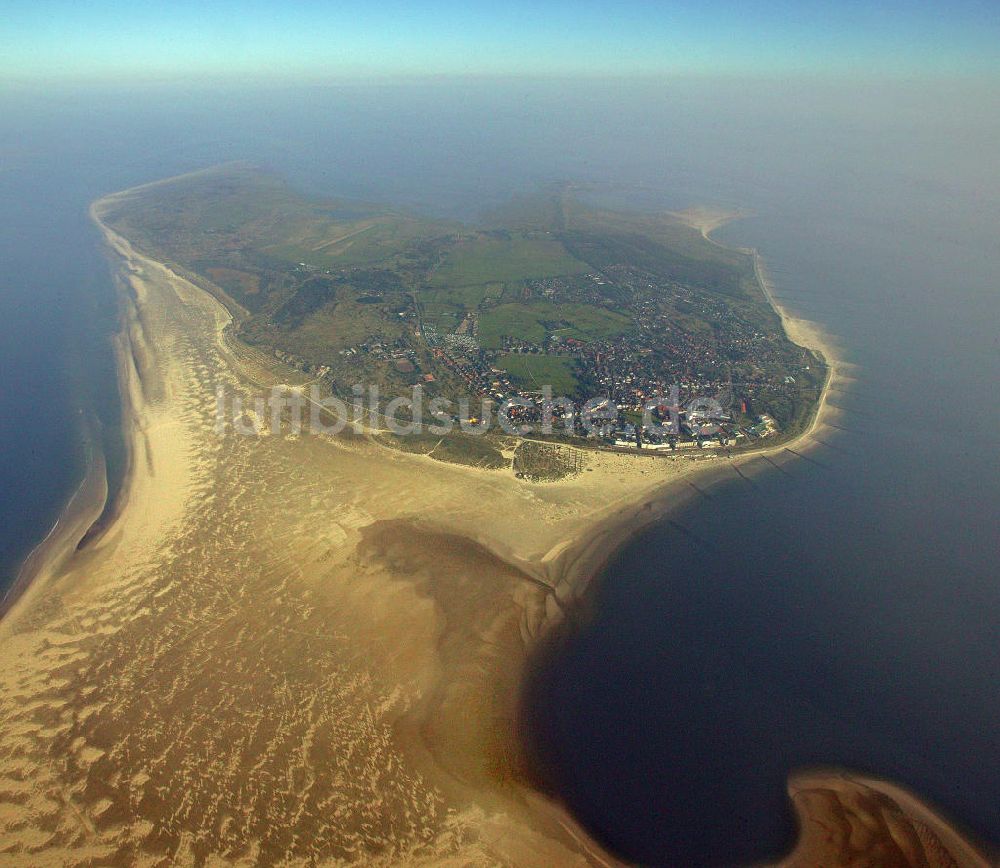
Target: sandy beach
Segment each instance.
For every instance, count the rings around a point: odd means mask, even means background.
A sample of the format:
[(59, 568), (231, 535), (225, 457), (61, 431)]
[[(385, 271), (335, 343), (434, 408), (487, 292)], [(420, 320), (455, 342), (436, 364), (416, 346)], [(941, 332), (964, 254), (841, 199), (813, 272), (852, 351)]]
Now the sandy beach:
[(796, 848), (783, 863), (788, 868), (810, 868), (817, 865), (942, 866), (971, 866), (987, 868), (998, 863), (920, 799), (888, 781), (831, 769), (803, 770), (791, 776), (787, 790), (797, 813), (802, 834)]
[[(229, 313), (214, 297), (134, 248), (99, 221), (103, 210), (124, 192), (97, 202), (91, 211), (121, 272), (122, 328), (117, 349), (132, 460), (117, 514), (78, 550), (98, 499), (39, 548), (19, 596), (0, 626), (0, 864), (118, 864), (615, 864), (559, 806), (535, 792), (515, 735), (518, 685), (532, 649), (586, 595), (588, 583), (615, 547), (691, 493), (689, 481), (730, 466), (763, 473), (762, 455), (777, 463), (795, 460), (836, 417), (828, 392), (852, 375), (820, 328), (777, 307), (790, 338), (821, 353), (831, 371), (809, 429), (793, 440), (734, 456), (643, 456), (581, 450), (582, 472), (557, 482), (529, 483), (508, 470), (477, 470), (389, 449), (367, 436), (216, 433), (215, 392), (258, 390), (282, 382), (282, 372), (228, 338)], [(932, 821), (919, 820), (956, 864), (970, 864)], [(810, 841), (817, 805), (790, 791)], [(758, 256), (758, 273), (770, 298), (770, 284)]]

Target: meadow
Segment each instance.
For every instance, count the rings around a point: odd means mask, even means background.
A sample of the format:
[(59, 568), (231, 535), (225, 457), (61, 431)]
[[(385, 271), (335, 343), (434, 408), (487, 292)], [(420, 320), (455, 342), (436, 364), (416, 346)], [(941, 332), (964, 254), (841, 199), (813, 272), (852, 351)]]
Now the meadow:
[(529, 343), (541, 344), (549, 333), (585, 341), (606, 339), (629, 331), (632, 326), (631, 320), (625, 315), (596, 306), (573, 303), (557, 303), (544, 300), (534, 300), (526, 302), (503, 303), (482, 313), (479, 326), (479, 342), (486, 349), (502, 349), (504, 336), (512, 336)]
[(551, 386), (553, 395), (571, 397), (575, 395), (578, 385), (574, 371), (576, 362), (569, 357), (523, 353), (519, 354), (513, 353), (500, 356), (496, 365), (506, 370), (517, 385), (526, 390), (539, 390), (545, 385)]
[(432, 275), (431, 283), (436, 286), (464, 286), (494, 281), (507, 282), (569, 274), (584, 273), (589, 270), (587, 265), (569, 254), (559, 241), (549, 238), (539, 238), (507, 233), (503, 235), (482, 235), (460, 241), (448, 249), (442, 262)]

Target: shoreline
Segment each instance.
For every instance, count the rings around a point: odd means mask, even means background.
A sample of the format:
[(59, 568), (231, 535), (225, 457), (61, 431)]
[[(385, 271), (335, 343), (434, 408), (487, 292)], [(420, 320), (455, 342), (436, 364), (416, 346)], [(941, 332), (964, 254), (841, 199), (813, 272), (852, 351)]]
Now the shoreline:
[[(849, 821), (868, 826), (869, 846), (877, 845), (887, 862), (892, 858), (893, 864), (928, 865), (932, 868), (995, 868), (1000, 853), (991, 850), (921, 797), (889, 780), (834, 767), (795, 770), (788, 776), (787, 793), (795, 813), (799, 836), (792, 850), (780, 863), (780, 868), (809, 868), (817, 864), (850, 864), (859, 849)], [(824, 837), (814, 833), (817, 826), (825, 830)]]
[[(838, 413), (829, 402), (832, 385), (843, 377), (844, 363), (823, 335), (820, 325), (795, 317), (773, 298), (771, 282), (761, 255), (755, 248), (725, 248), (740, 250), (753, 258), (754, 270), (763, 295), (779, 317), (786, 336), (795, 343), (818, 355), (826, 368), (822, 391), (810, 413), (809, 421), (801, 431), (789, 438), (779, 436), (778, 442), (702, 460), (704, 465), (654, 491), (637, 501), (624, 505), (591, 527), (589, 540), (565, 553), (568, 558), (554, 582), (563, 610), (549, 621), (531, 649), (522, 674), (517, 701), (517, 721), (518, 737), (525, 752), (528, 780), (550, 798), (558, 798), (549, 789), (544, 772), (545, 758), (533, 756), (524, 733), (525, 722), (523, 704), (537, 668), (560, 653), (562, 647), (590, 616), (600, 591), (601, 577), (615, 556), (654, 524), (664, 520), (703, 493), (692, 481), (708, 482), (708, 488), (745, 464), (795, 449), (808, 450), (816, 446), (811, 436)], [(690, 210), (672, 215), (701, 230), (705, 239), (720, 244), (709, 236), (713, 230), (745, 215), (735, 213), (695, 210), (688, 220)], [(625, 453), (639, 462), (643, 457), (641, 452)], [(793, 459), (801, 460), (797, 452), (790, 452)]]
[[(167, 354), (150, 344), (143, 319), (144, 300), (134, 280), (144, 281), (151, 268), (175, 288), (182, 284), (228, 321), (230, 316), (221, 303), (204, 289), (189, 283), (166, 266), (138, 253), (100, 219), (109, 203), (158, 182), (105, 196), (93, 203), (89, 212), (102, 234), (108, 253), (116, 262), (116, 281), (121, 309), (121, 328), (115, 339), (127, 458), (119, 495), (95, 534), (95, 523), (108, 505), (103, 463), (96, 460), (87, 479), (99, 479), (105, 484), (96, 498), (88, 499), (89, 508), (78, 514), (76, 507), (80, 498), (75, 495), (24, 570), (19, 594), (0, 623), (0, 634), (7, 644), (23, 630), (23, 621), (33, 622), (38, 606), (45, 607), (44, 599), (65, 594), (77, 598), (91, 591), (78, 585), (82, 571), (99, 570), (114, 549), (128, 549), (122, 538), (148, 536), (143, 519), (149, 508), (145, 501), (156, 488), (155, 478), (164, 479), (162, 471), (153, 472), (159, 443), (150, 443), (149, 430), (164, 423), (151, 423), (147, 391), (152, 388), (146, 379), (154, 365), (142, 358), (148, 351), (169, 362)], [(531, 815), (544, 818), (544, 826), (567, 838), (595, 864), (608, 864), (582, 828), (542, 795), (527, 791), (517, 798), (526, 798), (532, 803)], [(498, 555), (505, 562), (529, 574), (546, 572), (562, 560), (562, 551), (548, 564), (543, 564), (545, 557), (511, 550)], [(491, 477), (491, 472), (433, 462), (436, 471), (473, 480)], [(465, 538), (493, 553), (504, 548), (466, 529)], [(403, 463), (420, 464), (424, 456), (396, 455)], [(91, 485), (82, 485), (78, 493), (93, 490)], [(488, 800), (493, 800), (503, 791), (499, 788)], [(383, 453), (395, 450), (379, 447)], [(108, 585), (103, 578), (97, 585)]]
[[(34, 726), (32, 715), (66, 716), (75, 759), (61, 771), (47, 765), (52, 746), (45, 741), (36, 766), (18, 776), (75, 792), (66, 823), (85, 814), (95, 840), (130, 817), (152, 853), (181, 844), (194, 828), (220, 852), (235, 847), (228, 825), (196, 826), (220, 798), (240, 821), (242, 847), (261, 839), (273, 854), (304, 839), (340, 843), (338, 829), (297, 826), (287, 846), (268, 837), (305, 821), (296, 806), (330, 773), (329, 794), (352, 803), (400, 797), (399, 823), (435, 792), (469, 840), (445, 824), (435, 841), (440, 853), (558, 864), (581, 858), (596, 865), (614, 862), (551, 796), (525, 785), (516, 709), (533, 659), (584, 611), (604, 567), (623, 544), (699, 490), (690, 480), (719, 477), (744, 463), (800, 445), (836, 410), (828, 404), (834, 356), (824, 354), (829, 372), (812, 421), (795, 438), (731, 456), (661, 458), (610, 454), (587, 455), (589, 473), (552, 483), (519, 482), (508, 471), (484, 471), (396, 451), (363, 437), (328, 442), (317, 438), (219, 439), (207, 426), (214, 381), (245, 375), (222, 336), (231, 316), (211, 293), (133, 248), (99, 219), (107, 204), (150, 184), (97, 199), (90, 211), (118, 265), (122, 328), (117, 347), (128, 463), (113, 513), (82, 550), (53, 537), (28, 589), (0, 624), (5, 642), (0, 664), (16, 664), (0, 684), (14, 686), (0, 716), (14, 740)], [(300, 767), (298, 747), (287, 755), (239, 747), (248, 714), (282, 732), (302, 711), (293, 700), (302, 696), (328, 708), (341, 729), (327, 751)], [(232, 768), (259, 787), (281, 775), (312, 782), (292, 792), (290, 813), (260, 814), (241, 783), (228, 790)], [(161, 817), (134, 793), (150, 801), (166, 793), (165, 818), (175, 800), (201, 799), (179, 838), (154, 836)], [(87, 663), (58, 676), (52, 708), (29, 700), (48, 689), (51, 636)], [(362, 769), (395, 770), (411, 770), (363, 795), (336, 781), (358, 781)], [(205, 764), (193, 780), (162, 765), (170, 750), (186, 762)], [(429, 855), (403, 836), (390, 852)], [(217, 705), (216, 683), (225, 683), (232, 716)], [(312, 744), (327, 730), (311, 728), (291, 741)], [(29, 817), (66, 809), (28, 802)], [(366, 686), (357, 699), (337, 691), (355, 681)], [(188, 718), (197, 719), (201, 741), (189, 742)], [(342, 738), (358, 764), (344, 766)], [(123, 793), (109, 788), (108, 779), (123, 782)], [(811, 336), (803, 320), (786, 321)], [(376, 719), (377, 729), (351, 729)]]
[(21, 602), (22, 598), (37, 590), (35, 578), (44, 572), (57, 573), (60, 564), (85, 545), (90, 530), (100, 518), (107, 502), (107, 476), (103, 455), (93, 442), (89, 434), (85, 434), (88, 453), (82, 479), (67, 500), (48, 532), (34, 547), (23, 560), (14, 579), (0, 598), (0, 622)]
[[(123, 278), (114, 267), (111, 272), (118, 309), (118, 329), (112, 336), (121, 415), (123, 456), (124, 465), (117, 491), (109, 492), (104, 455), (89, 432), (85, 435), (88, 443), (88, 465), (80, 485), (67, 501), (51, 530), (36, 546), (21, 565), (15, 580), (0, 601), (0, 626), (23, 604), (27, 605), (31, 596), (41, 591), (47, 582), (37, 580), (44, 577), (51, 581), (58, 577), (58, 564), (64, 564), (75, 554), (98, 542), (120, 517), (126, 507), (134, 469), (138, 427), (135, 416), (138, 393), (128, 362), (132, 352), (129, 340), (126, 304), (127, 289)], [(88, 216), (100, 232), (107, 255), (123, 256), (115, 245), (110, 232), (100, 219), (100, 207), (105, 202), (130, 191), (121, 191), (97, 199), (88, 207)], [(163, 182), (153, 182), (133, 189), (141, 189)]]
[[(819, 769), (800, 768), (789, 771), (786, 789), (789, 807), (795, 818), (797, 835), (788, 852), (772, 865), (776, 868), (810, 868), (817, 864), (852, 864), (857, 852), (850, 829), (850, 822), (880, 824), (890, 830), (879, 844), (884, 852), (897, 848), (901, 858), (914, 860), (904, 864), (927, 864), (933, 867), (991, 868), (1000, 856), (920, 796), (893, 782), (836, 766)], [(574, 634), (591, 616), (604, 572), (615, 556), (659, 520), (663, 521), (703, 492), (693, 488), (679, 501), (668, 496), (688, 479), (668, 482), (644, 504), (627, 506), (595, 527), (595, 539), (583, 546), (564, 576), (569, 585), (578, 587), (567, 611), (534, 646), (521, 677), (517, 725), (524, 746), (529, 784), (568, 811), (563, 799), (551, 788), (544, 756), (534, 756), (526, 736), (523, 703), (538, 667), (561, 653)], [(802, 432), (769, 446), (735, 453), (695, 474), (699, 480), (708, 480), (709, 491), (715, 481), (724, 481), (726, 465), (738, 467), (755, 459), (789, 450), (794, 458), (801, 458), (793, 449), (809, 450), (819, 445), (812, 439), (815, 432), (839, 413), (828, 401), (833, 384), (853, 381), (844, 371), (852, 366), (841, 358), (820, 324), (795, 316), (773, 296), (774, 286), (763, 256), (756, 248), (730, 248), (711, 238), (712, 231), (748, 215), (707, 209), (690, 209), (672, 214), (700, 231), (707, 241), (751, 255), (760, 290), (779, 317), (787, 338), (818, 355), (827, 369), (822, 391)], [(815, 799), (836, 798), (836, 807)], [(865, 800), (874, 800), (876, 808), (869, 808)]]
[[(585, 478), (549, 483), (521, 483), (492, 476), (493, 472), (420, 460), (423, 456), (396, 455), (394, 460), (419, 468), (437, 464), (433, 471), (468, 481), (470, 485), (495, 479), (524, 496), (583, 498), (589, 505), (586, 513), (573, 520), (565, 533), (550, 539), (539, 549), (508, 536), (484, 534), (476, 527), (459, 528), (457, 532), (545, 586), (543, 610), (528, 608), (520, 618), (523, 653), (530, 656), (541, 647), (554, 626), (564, 623), (568, 612), (576, 613), (604, 564), (640, 530), (667, 513), (678, 497), (693, 493), (687, 483), (712, 471), (723, 472), (731, 461), (740, 463), (799, 442), (806, 433), (790, 441), (742, 453), (730, 459), (719, 456), (683, 457), (666, 461), (659, 457), (605, 454), (590, 458), (602, 475), (621, 475), (617, 496), (609, 496), (606, 502), (594, 501), (599, 484)], [(230, 315), (216, 298), (159, 263), (142, 256), (102, 221), (102, 214), (112, 202), (165, 182), (160, 181), (101, 197), (91, 205), (90, 211), (110, 254), (121, 264), (115, 269), (121, 309), (121, 329), (116, 340), (127, 464), (114, 507), (82, 553), (78, 549), (106, 505), (106, 490), (68, 537), (53, 534), (44, 547), (47, 557), (34, 560), (26, 572), (23, 592), (0, 623), (7, 634), (19, 614), (50, 588), (62, 589), (68, 563), (99, 564), (108, 545), (121, 547), (122, 536), (146, 538), (152, 529), (136, 526), (148, 512), (147, 500), (166, 479), (152, 467), (159, 462), (158, 449), (173, 451), (174, 447), (161, 436), (150, 442), (150, 430), (164, 424), (151, 422), (147, 391), (156, 391), (155, 363), (170, 366), (169, 352), (158, 348), (155, 334), (146, 336), (143, 307), (147, 302), (138, 288), (152, 270), (174, 287), (185, 284), (185, 293), (193, 293), (228, 322)], [(523, 795), (555, 817), (549, 820), (580, 845), (589, 838), (563, 810), (544, 795), (528, 792)], [(514, 693), (497, 700), (514, 711), (526, 669), (516, 660), (499, 660), (494, 664), (509, 670)], [(666, 473), (664, 482), (644, 478), (646, 474)], [(516, 733), (510, 733), (516, 755), (522, 748)]]
[[(694, 468), (691, 477), (710, 477), (713, 469), (724, 475), (726, 466), (739, 467), (755, 459), (768, 458), (797, 447), (809, 448), (816, 446), (811, 437), (823, 425), (837, 416), (838, 412), (829, 402), (833, 383), (851, 379), (844, 376), (843, 370), (847, 365), (838, 355), (818, 324), (794, 316), (773, 297), (773, 285), (762, 256), (755, 248), (727, 248), (738, 250), (752, 256), (755, 274), (764, 296), (778, 316), (787, 337), (794, 343), (818, 355), (826, 369), (822, 390), (810, 413), (809, 421), (801, 431), (788, 439), (779, 435), (778, 441), (728, 454), (719, 454), (700, 459), (704, 466)], [(680, 485), (690, 483), (692, 479), (686, 474), (681, 478), (666, 482), (662, 488), (621, 507), (593, 526), (592, 533), (602, 542), (591, 541), (582, 547), (560, 580), (576, 590), (575, 597), (587, 597), (591, 591), (589, 587), (619, 550), (653, 523), (667, 517), (676, 502), (670, 498)], [(711, 232), (746, 215), (732, 212), (719, 212), (709, 209), (690, 209), (672, 215), (699, 229), (707, 240), (726, 248), (711, 237)], [(655, 456), (630, 451), (621, 453), (638, 460)], [(656, 501), (663, 501), (660, 512), (655, 507)], [(695, 216), (689, 220), (685, 215), (692, 212)], [(794, 452), (790, 452), (794, 459), (800, 457)]]

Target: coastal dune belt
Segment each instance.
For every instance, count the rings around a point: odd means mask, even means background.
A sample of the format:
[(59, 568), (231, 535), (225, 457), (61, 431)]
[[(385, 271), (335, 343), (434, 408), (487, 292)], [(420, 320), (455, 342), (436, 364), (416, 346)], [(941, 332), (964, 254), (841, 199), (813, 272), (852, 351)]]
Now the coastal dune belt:
[[(589, 581), (618, 544), (691, 494), (688, 482), (792, 447), (802, 453), (835, 417), (825, 396), (850, 374), (816, 326), (789, 316), (774, 301), (760, 263), (757, 271), (791, 339), (823, 354), (830, 372), (814, 417), (797, 439), (732, 457), (649, 456), (573, 448), (575, 473), (544, 483), (519, 478), (512, 467), (482, 470), (388, 447), (369, 425), (327, 437), (245, 437), (215, 430), (217, 390), (264, 390), (282, 382), (282, 374), (230, 338), (231, 312), (176, 270), (141, 253), (100, 219), (126, 193), (102, 199), (91, 209), (119, 271), (122, 318), (118, 355), (131, 467), (114, 515), (76, 546), (100, 510), (101, 486), (32, 560), (32, 575), (0, 626), (0, 864), (202, 864), (210, 858), (235, 864), (616, 864), (562, 808), (537, 792), (516, 732), (518, 688), (532, 650), (585, 595)], [(924, 856), (929, 864), (987, 864), (927, 808), (891, 786), (834, 772), (793, 780), (789, 786), (805, 835), (787, 864), (804, 866), (851, 857), (850, 813), (871, 820), (870, 842), (893, 865)], [(832, 815), (840, 821), (828, 835), (817, 830)]]

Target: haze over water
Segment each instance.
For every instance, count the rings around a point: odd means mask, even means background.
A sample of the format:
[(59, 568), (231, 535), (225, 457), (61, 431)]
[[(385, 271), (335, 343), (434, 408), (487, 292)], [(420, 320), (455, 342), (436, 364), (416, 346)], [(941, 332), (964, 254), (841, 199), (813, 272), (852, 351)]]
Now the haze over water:
[(536, 183), (565, 179), (618, 185), (617, 198), (645, 207), (736, 206), (756, 214), (716, 235), (722, 241), (760, 247), (791, 310), (824, 324), (856, 367), (857, 384), (833, 399), (846, 409), (828, 447), (779, 471), (764, 467), (753, 488), (735, 477), (671, 518), (639, 538), (609, 564), (593, 622), (540, 676), (528, 710), (557, 791), (604, 840), (635, 860), (670, 864), (722, 863), (776, 856), (791, 842), (784, 790), (788, 770), (804, 765), (847, 765), (908, 784), (984, 837), (1000, 841), (1000, 650), (1000, 587), (994, 567), (1000, 499), (998, 448), (1000, 185), (994, 162), (1000, 135), (1000, 100), (990, 83), (895, 85), (694, 81), (597, 84), (516, 82), (237, 90), (152, 87), (148, 91), (10, 92), (0, 98), (0, 208), (7, 230), (0, 241), (3, 385), (0, 550), (8, 569), (38, 541), (79, 479), (79, 406), (101, 418), (112, 450), (116, 385), (106, 334), (113, 323), (113, 290), (85, 209), (101, 193), (231, 159), (263, 161), (308, 190), (407, 204), (466, 217)]

